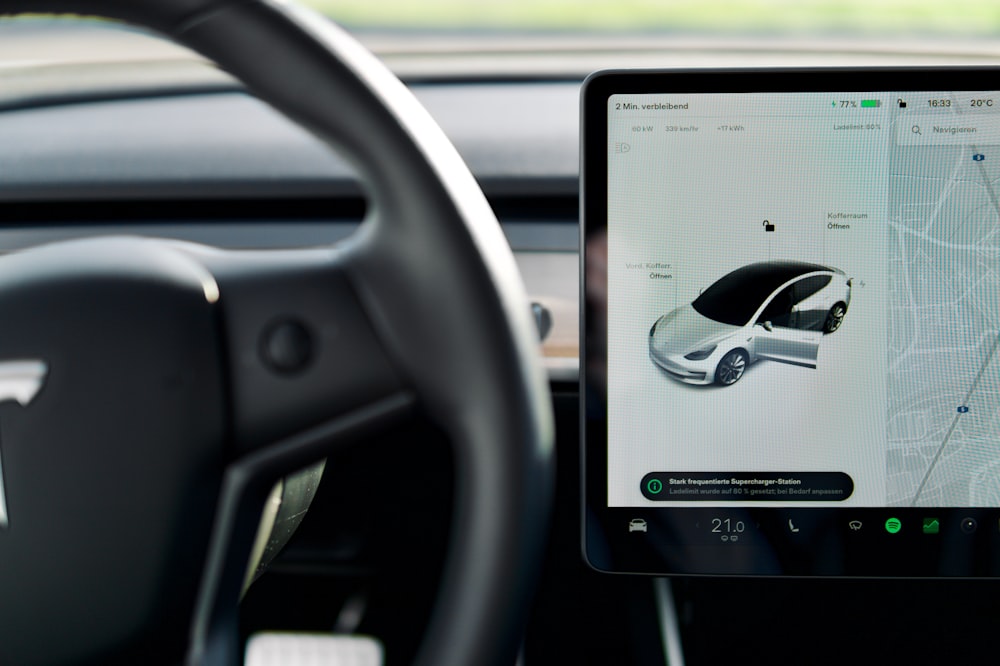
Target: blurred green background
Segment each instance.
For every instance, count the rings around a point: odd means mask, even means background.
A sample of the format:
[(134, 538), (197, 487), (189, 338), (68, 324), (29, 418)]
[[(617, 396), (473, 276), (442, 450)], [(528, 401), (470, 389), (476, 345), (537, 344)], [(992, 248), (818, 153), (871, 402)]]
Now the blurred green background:
[(307, 4), (350, 26), (376, 28), (512, 29), (516, 30), (685, 32), (767, 34), (828, 34), (867, 35), (1000, 35), (1000, 2), (992, 0), (677, 0), (662, 2), (637, 0), (431, 0), (303, 0)]

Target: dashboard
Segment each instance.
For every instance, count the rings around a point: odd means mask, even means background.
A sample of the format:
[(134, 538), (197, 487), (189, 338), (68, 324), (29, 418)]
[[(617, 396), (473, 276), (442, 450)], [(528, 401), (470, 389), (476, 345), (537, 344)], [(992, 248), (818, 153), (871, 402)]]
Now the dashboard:
[[(62, 239), (106, 233), (168, 237), (231, 248), (289, 248), (336, 242), (350, 235), (360, 223), (365, 205), (350, 166), (284, 117), (244, 92), (230, 90), (196, 94), (187, 91), (151, 96), (120, 90), (119, 99), (6, 110), (0, 123), (0, 141), (7, 147), (0, 155), (0, 198), (8, 204), (7, 227), (0, 231), (0, 247), (8, 251)], [(577, 271), (576, 178), (578, 124), (575, 117), (579, 84), (566, 84), (416, 85), (413, 90), (449, 133), (495, 206), (533, 299), (550, 313), (551, 324), (544, 341), (547, 369), (557, 381), (575, 381), (578, 353), (578, 284), (571, 278)]]
[[(923, 581), (702, 578), (659, 579), (601, 574), (586, 567), (580, 551), (579, 348), (579, 62), (555, 76), (488, 77), (478, 73), (432, 81), (414, 74), (410, 86), (455, 143), (490, 200), (513, 249), (530, 297), (549, 321), (542, 344), (556, 409), (559, 469), (550, 543), (522, 656), (523, 663), (760, 663), (781, 659), (811, 663), (871, 663), (882, 661), (981, 660), (992, 647), (992, 630), (1000, 614), (995, 581)], [(102, 83), (61, 95), (80, 68), (26, 63), (0, 70), (0, 80), (18, 81), (40, 67), (48, 74), (48, 86), (7, 93), (0, 101), (0, 251), (7, 252), (74, 237), (122, 233), (174, 238), (230, 248), (287, 248), (335, 242), (353, 233), (366, 207), (350, 166), (281, 116), (202, 64), (168, 61), (160, 84), (108, 61), (87, 66)], [(440, 509), (452, 499), (447, 472), (453, 464), (431, 425), (413, 422), (373, 443), (370, 450), (327, 466), (326, 478), (299, 533), (246, 595), (242, 630), (248, 634), (260, 628), (361, 631), (381, 636), (400, 654), (408, 655), (419, 638), (424, 607), (419, 602), (436, 579), (446, 533)], [(879, 62), (936, 60), (934, 56), (886, 54)], [(795, 55), (758, 54), (751, 61), (787, 64)], [(728, 62), (730, 55), (711, 50), (698, 63)], [(403, 441), (421, 441), (420, 453), (401, 447)], [(672, 62), (691, 62), (688, 53)]]

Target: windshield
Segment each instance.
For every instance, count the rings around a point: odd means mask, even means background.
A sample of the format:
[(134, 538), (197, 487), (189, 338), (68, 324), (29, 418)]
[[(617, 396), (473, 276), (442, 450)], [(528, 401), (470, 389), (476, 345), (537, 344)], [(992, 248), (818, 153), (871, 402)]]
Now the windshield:
[[(1000, 60), (1000, 12), (992, 0), (889, 0), (873, 2), (858, 0), (672, 0), (668, 2), (571, 0), (397, 0), (295, 0), (325, 14), (351, 32), (406, 83), (514, 79), (580, 81), (596, 70), (634, 68), (812, 67), (922, 65), (996, 65)], [(41, 53), (46, 63), (175, 60), (191, 55), (130, 33), (77, 22), (70, 31), (49, 18), (29, 17), (13, 28), (9, 19), (0, 18), (0, 63), (38, 63)], [(51, 43), (40, 47), (41, 38)]]
[(1000, 15), (993, 0), (893, 0), (873, 2), (869, 0), (677, 0), (659, 3), (642, 0), (621, 0), (614, 2), (595, 0), (427, 0), (417, 3), (407, 0), (304, 0), (309, 5), (351, 27), (363, 29), (400, 29), (534, 31), (677, 33), (779, 35), (833, 34), (870, 37), (889, 35), (992, 36), (1000, 32)]

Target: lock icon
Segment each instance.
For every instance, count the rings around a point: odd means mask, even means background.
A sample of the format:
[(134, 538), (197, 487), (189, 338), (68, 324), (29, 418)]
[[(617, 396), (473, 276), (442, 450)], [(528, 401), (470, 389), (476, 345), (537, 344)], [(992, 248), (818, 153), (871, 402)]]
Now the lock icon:
[(897, 99), (898, 107), (901, 108), (907, 108), (907, 103), (903, 100), (900, 98)]
[(774, 232), (775, 230), (775, 225), (771, 223), (767, 220), (766, 219), (763, 221), (763, 225), (765, 232)]

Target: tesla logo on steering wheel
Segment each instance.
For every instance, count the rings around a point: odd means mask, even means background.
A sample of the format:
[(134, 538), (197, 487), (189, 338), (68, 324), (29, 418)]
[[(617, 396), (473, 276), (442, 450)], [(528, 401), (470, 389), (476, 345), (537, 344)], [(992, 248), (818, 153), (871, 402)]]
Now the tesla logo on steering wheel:
[[(32, 360), (20, 360), (14, 361), (0, 362), (0, 403), (13, 400), (22, 406), (27, 406), (34, 398), (42, 387), (47, 371), (47, 365), (44, 361)], [(0, 527), (6, 527), (8, 523), (5, 494), (3, 484), (2, 460), (0, 463)]]

